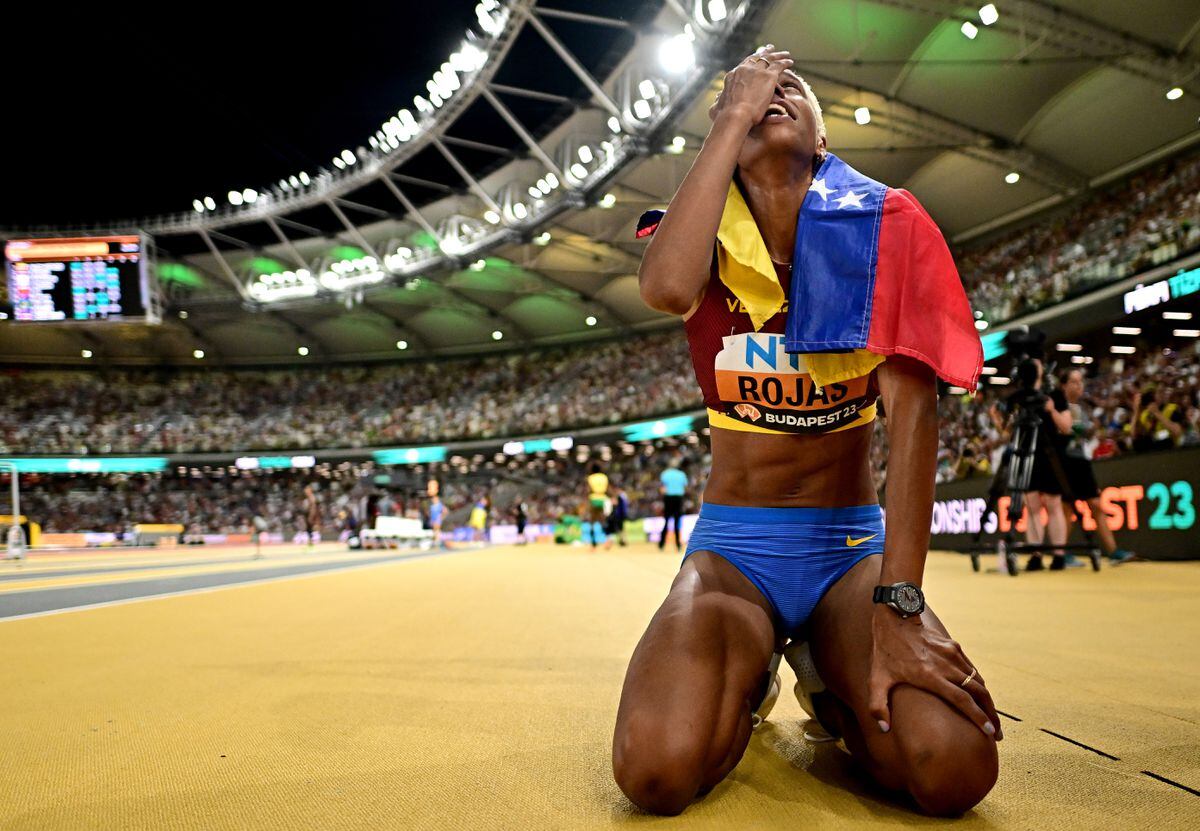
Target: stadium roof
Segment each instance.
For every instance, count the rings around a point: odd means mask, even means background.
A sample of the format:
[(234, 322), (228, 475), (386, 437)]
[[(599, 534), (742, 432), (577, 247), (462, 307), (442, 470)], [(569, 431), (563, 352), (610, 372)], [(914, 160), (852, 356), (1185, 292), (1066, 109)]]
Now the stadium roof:
[[(14, 362), (78, 360), (83, 347), (112, 362), (191, 363), (194, 349), (204, 349), (206, 360), (238, 364), (296, 361), (302, 346), (310, 359), (358, 360), (454, 354), (581, 340), (671, 324), (639, 301), (635, 276), (642, 243), (633, 242), (632, 226), (643, 209), (666, 206), (707, 131), (707, 114), (722, 68), (764, 40), (790, 49), (824, 104), (831, 149), (868, 174), (916, 193), (951, 239), (965, 241), (1077, 196), (1200, 140), (1200, 6), (1184, 0), (1137, 4), (1107, 0), (995, 2), (996, 19), (978, 5), (919, 0), (724, 3), (737, 25), (713, 26), (696, 37), (697, 78), (668, 79), (673, 89), (642, 131), (623, 122), (623, 156), (545, 214), (513, 222), (510, 234), (473, 250), (438, 248), (446, 228), (512, 202), (551, 171), (571, 167), (561, 154), (606, 136), (612, 104), (692, 15), (691, 4), (577, 0), (517, 1), (472, 97), (445, 105), (433, 144), (388, 158), (382, 175), (354, 180), (354, 171), (336, 173), (320, 199), (281, 190), (254, 207), (164, 216), (134, 223), (156, 237), (169, 312), (163, 326), (0, 328), (0, 358)], [(266, 303), (247, 289), (265, 275), (386, 256), (397, 247), (430, 250), (427, 268), (398, 267), (374, 285)], [(408, 33), (453, 49), (464, 23), (450, 17), (451, 32)], [(340, 82), (349, 63), (330, 55), (326, 72)], [(366, 136), (347, 127), (346, 148), (364, 143)], [(310, 109), (320, 113), (323, 90), (313, 88)], [(377, 158), (361, 147), (362, 173)], [(330, 154), (319, 140), (305, 152)], [(180, 193), (182, 210), (196, 193)], [(286, 177), (277, 167), (261, 178)]]

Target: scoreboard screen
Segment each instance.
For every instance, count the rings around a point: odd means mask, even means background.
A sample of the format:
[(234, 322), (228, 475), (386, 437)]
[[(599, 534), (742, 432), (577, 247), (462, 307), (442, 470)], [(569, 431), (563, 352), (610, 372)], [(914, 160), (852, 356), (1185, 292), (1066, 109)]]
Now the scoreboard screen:
[(72, 238), (45, 238), (10, 240), (5, 243), (9, 300), (17, 322), (158, 321), (155, 309), (148, 292), (148, 269), (144, 238), (136, 235)]

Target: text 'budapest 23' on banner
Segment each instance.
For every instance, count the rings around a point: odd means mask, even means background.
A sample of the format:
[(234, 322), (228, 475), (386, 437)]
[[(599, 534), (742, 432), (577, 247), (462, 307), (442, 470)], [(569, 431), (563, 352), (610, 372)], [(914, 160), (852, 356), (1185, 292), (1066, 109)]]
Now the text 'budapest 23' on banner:
[[(1100, 501), (1106, 522), (1116, 535), (1119, 546), (1133, 550), (1143, 557), (1167, 560), (1200, 559), (1200, 528), (1197, 524), (1197, 498), (1200, 494), (1200, 447), (1122, 456), (1093, 463), (1101, 493)], [(931, 549), (966, 550), (982, 524), (984, 543), (1008, 531), (1007, 498), (1002, 499), (996, 514), (983, 516), (991, 476), (980, 477), (937, 485), (931, 529)], [(1095, 529), (1095, 521), (1084, 503), (1079, 503), (1085, 529)], [(1024, 516), (1017, 526), (1018, 537), (1024, 539)], [(1081, 541), (1078, 527), (1072, 529), (1072, 542)]]

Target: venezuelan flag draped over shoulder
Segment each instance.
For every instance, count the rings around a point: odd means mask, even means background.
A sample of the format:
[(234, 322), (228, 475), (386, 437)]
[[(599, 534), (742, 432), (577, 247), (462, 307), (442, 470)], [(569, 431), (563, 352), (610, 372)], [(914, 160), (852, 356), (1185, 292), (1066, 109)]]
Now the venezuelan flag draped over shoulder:
[(884, 186), (830, 154), (817, 172), (801, 207), (797, 228), (786, 330), (786, 350), (790, 353), (815, 353), (863, 349), (881, 356), (904, 355), (927, 363), (944, 381), (973, 390), (977, 387), (983, 359), (982, 347), (966, 295), (948, 247), (937, 225), (909, 192)]

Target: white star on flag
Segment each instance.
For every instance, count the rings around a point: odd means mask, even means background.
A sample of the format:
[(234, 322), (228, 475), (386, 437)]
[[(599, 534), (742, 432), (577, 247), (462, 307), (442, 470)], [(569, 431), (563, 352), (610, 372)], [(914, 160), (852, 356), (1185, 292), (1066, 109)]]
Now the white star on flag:
[(859, 195), (851, 191), (846, 195), (837, 199), (839, 209), (845, 208), (853, 206), (859, 208), (863, 207), (861, 200), (866, 194)]
[(827, 187), (823, 178), (821, 179), (814, 179), (810, 186), (810, 190), (814, 191), (820, 195), (823, 201), (827, 201), (829, 196), (836, 191)]

